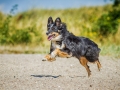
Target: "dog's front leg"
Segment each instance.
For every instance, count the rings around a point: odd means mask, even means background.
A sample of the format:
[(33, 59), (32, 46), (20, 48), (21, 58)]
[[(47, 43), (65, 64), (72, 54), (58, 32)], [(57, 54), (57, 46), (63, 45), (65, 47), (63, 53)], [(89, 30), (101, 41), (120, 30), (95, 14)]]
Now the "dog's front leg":
[(42, 61), (54, 61), (55, 59), (56, 58), (52, 58), (51, 55), (51, 54), (54, 50), (54, 46), (53, 48), (52, 43), (51, 41), (50, 52), (50, 53), (43, 58)]
[(68, 54), (69, 53), (64, 52), (59, 49), (55, 49), (52, 53), (51, 51), (51, 54), (46, 55), (43, 60), (43, 61), (47, 61), (45, 60), (50, 61), (55, 61), (55, 57), (57, 56), (66, 58), (65, 57), (67, 58), (72, 56)]
[(57, 56), (58, 50), (56, 49), (52, 52), (50, 53), (52, 54), (49, 54), (44, 57), (42, 61), (55, 61), (56, 60), (55, 57)]
[(45, 56), (42, 60), (43, 61), (55, 61), (55, 58), (53, 58), (52, 59), (51, 54), (49, 54)]

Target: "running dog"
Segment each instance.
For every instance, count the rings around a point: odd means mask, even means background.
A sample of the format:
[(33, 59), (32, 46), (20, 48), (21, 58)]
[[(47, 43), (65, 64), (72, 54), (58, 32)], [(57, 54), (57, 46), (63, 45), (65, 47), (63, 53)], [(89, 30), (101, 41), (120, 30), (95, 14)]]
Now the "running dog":
[(88, 38), (84, 37), (78, 37), (71, 33), (66, 29), (66, 25), (64, 24), (60, 24), (60, 27), (62, 27), (61, 29), (57, 28), (59, 27), (54, 24), (51, 24), (49, 29), (48, 30), (47, 35), (49, 40), (55, 41), (58, 40), (62, 41), (62, 46), (63, 46), (65, 47), (56, 48), (52, 51), (48, 59), (50, 58), (51, 59), (55, 59), (56, 56), (60, 56), (61, 58), (61, 56), (68, 57), (69, 55), (70, 54), (66, 53), (63, 51), (61, 51), (65, 49), (72, 53), (72, 56), (76, 57), (80, 62), (86, 69), (88, 73), (88, 78), (91, 74), (91, 72), (88, 65), (87, 64), (88, 62), (97, 63), (98, 70), (100, 71), (101, 65), (99, 61), (99, 57), (100, 49), (99, 49), (97, 44)]

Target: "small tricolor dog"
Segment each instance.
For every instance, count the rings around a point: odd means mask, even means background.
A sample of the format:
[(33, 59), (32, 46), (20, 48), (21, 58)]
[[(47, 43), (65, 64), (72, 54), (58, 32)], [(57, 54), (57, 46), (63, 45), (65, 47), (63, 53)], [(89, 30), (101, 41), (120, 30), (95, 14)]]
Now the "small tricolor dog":
[(97, 63), (98, 70), (100, 70), (101, 66), (100, 62), (99, 61), (99, 55), (100, 49), (99, 49), (97, 44), (91, 40), (85, 37), (78, 37), (71, 33), (67, 30), (67, 27), (65, 23), (62, 23), (60, 18), (56, 18), (55, 22), (53, 22), (52, 17), (49, 17), (48, 20), (47, 29), (47, 33), (46, 33), (48, 37), (48, 40), (52, 41), (51, 42), (51, 47), (50, 52), (49, 54), (45, 56), (44, 60), (53, 61), (54, 61), (56, 56), (63, 57), (70, 57), (72, 56), (77, 58), (80, 62), (86, 69), (88, 73), (88, 76), (92, 75), (91, 74), (91, 72), (88, 65), (87, 64), (88, 62)]
[(66, 27), (65, 23), (62, 23), (60, 18), (59, 17), (57, 18), (56, 19), (54, 23), (52, 17), (49, 17), (48, 19), (47, 30), (46, 35), (48, 36), (48, 40), (51, 41), (50, 52), (49, 54), (44, 57), (46, 58), (43, 58), (43, 61), (47, 61), (46, 60), (50, 61), (54, 61), (56, 56), (63, 57), (71, 57), (72, 55), (72, 53), (70, 53), (70, 50), (64, 47), (66, 46), (63, 44), (62, 35), (61, 36), (59, 31), (59, 33), (55, 32), (54, 32), (51, 34), (48, 33), (52, 30), (50, 30), (52, 26), (57, 26), (55, 28), (60, 30), (60, 32), (63, 28), (67, 28)]

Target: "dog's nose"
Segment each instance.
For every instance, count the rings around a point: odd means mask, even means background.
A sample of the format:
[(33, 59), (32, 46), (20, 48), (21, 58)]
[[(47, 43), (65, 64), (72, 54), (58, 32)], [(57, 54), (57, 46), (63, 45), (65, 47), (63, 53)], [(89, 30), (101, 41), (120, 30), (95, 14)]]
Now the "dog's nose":
[(46, 36), (47, 35), (50, 33), (46, 32)]

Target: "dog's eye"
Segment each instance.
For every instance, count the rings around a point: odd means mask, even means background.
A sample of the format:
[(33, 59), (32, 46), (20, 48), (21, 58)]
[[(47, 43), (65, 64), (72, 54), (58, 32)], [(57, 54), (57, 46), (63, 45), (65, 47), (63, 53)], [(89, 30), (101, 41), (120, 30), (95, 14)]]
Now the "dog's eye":
[(46, 29), (49, 30), (51, 28), (49, 27)]

